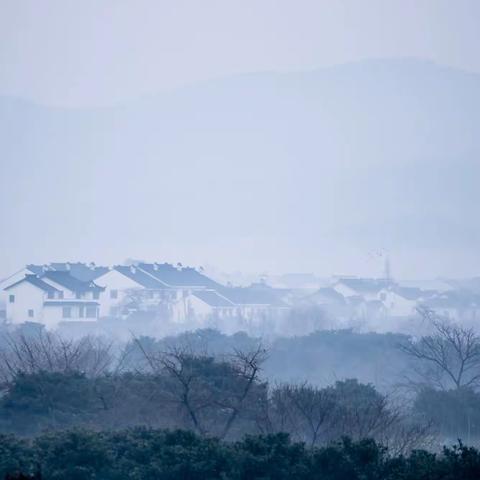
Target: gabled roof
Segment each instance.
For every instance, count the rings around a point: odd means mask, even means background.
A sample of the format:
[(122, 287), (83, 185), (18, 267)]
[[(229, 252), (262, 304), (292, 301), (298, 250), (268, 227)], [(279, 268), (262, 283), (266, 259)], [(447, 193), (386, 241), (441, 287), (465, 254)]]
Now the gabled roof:
[(112, 268), (138, 284), (144, 288), (158, 290), (167, 288), (165, 285), (143, 271), (137, 267), (119, 265)]
[(386, 279), (379, 279), (357, 278), (340, 278), (337, 283), (341, 283), (346, 286), (350, 288), (359, 294), (363, 294), (374, 293), (378, 292), (383, 289), (394, 285), (393, 281)]
[(305, 300), (308, 302), (318, 304), (336, 304), (341, 305), (339, 304), (345, 305), (345, 299), (341, 293), (337, 292), (334, 288), (328, 287), (324, 288), (321, 288), (314, 293), (306, 297)]
[(50, 265), (56, 270), (61, 271), (65, 271), (69, 272), (72, 276), (80, 280), (85, 281), (90, 281), (94, 280), (104, 274), (108, 272), (108, 267), (101, 266), (97, 266), (93, 264), (88, 265), (84, 263), (77, 262), (75, 263), (51, 263)]
[(455, 285), (453, 281), (441, 279), (433, 279), (431, 280), (402, 280), (402, 285), (409, 287), (419, 288), (425, 291), (436, 291), (441, 292), (452, 291), (456, 288), (458, 288), (458, 285)]
[(33, 274), (27, 274), (24, 278), (20, 280), (5, 288), (4, 290), (8, 290), (24, 282), (27, 282), (46, 292), (58, 292), (59, 290), (40, 279), (37, 275)]
[(430, 292), (423, 291), (419, 288), (411, 287), (404, 287), (396, 286), (389, 289), (394, 293), (408, 300), (416, 301), (423, 297), (428, 296)]
[(197, 287), (214, 289), (218, 287), (218, 283), (194, 269), (190, 267), (185, 267), (177, 268), (169, 263), (157, 264), (139, 263), (137, 268), (139, 268), (166, 285), (172, 287)]
[(41, 278), (44, 279), (50, 280), (73, 292), (101, 291), (102, 291), (106, 288), (99, 286), (92, 281), (82, 281), (77, 278), (72, 276), (69, 272), (65, 271), (47, 271), (43, 273)]
[(461, 310), (467, 308), (480, 308), (480, 296), (462, 291), (449, 291), (431, 297), (422, 302), (423, 305), (432, 308), (449, 308)]
[(27, 265), (27, 269), (39, 275), (40, 275), (47, 271), (58, 271), (70, 273), (73, 277), (86, 282), (94, 280), (109, 271), (108, 267), (101, 266), (97, 266), (93, 263), (87, 264), (80, 262), (53, 262), (47, 265), (32, 265), (34, 264)]
[(273, 288), (263, 284), (254, 284), (248, 287), (223, 287), (218, 290), (220, 294), (228, 299), (232, 302), (238, 305), (259, 305), (283, 308), (288, 306), (281, 300), (279, 293)]
[(193, 292), (193, 295), (209, 305), (213, 307), (235, 307), (234, 303), (229, 300), (213, 290), (202, 290)]
[(44, 270), (44, 266), (40, 265), (28, 264), (30, 265), (26, 265), (26, 268), (31, 272), (37, 275), (41, 275), (42, 274)]

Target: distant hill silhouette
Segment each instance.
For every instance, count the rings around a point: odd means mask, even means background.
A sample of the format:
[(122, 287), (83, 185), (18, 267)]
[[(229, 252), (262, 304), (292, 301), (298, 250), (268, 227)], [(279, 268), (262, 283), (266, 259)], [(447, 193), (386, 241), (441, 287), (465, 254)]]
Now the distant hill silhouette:
[(158, 258), (166, 244), (179, 244), (177, 260), (191, 247), (226, 250), (241, 261), (264, 261), (258, 268), (290, 260), (297, 254), (311, 259), (313, 270), (329, 261), (345, 272), (351, 249), (383, 248), (402, 252), (403, 258), (425, 259), (425, 266), (435, 266), (449, 255), (443, 274), (455, 274), (457, 265), (465, 269), (479, 260), (480, 222), (477, 210), (480, 199), (480, 76), (422, 61), (405, 59), (368, 61), (313, 71), (287, 74), (267, 73), (235, 76), (211, 81), (112, 108), (88, 109), (47, 108), (13, 98), (0, 98), (0, 152), (3, 183), (1, 192), (2, 214), (2, 250), (11, 252), (12, 262), (31, 245), (32, 231), (48, 235), (49, 246), (36, 245), (36, 253), (54, 258), (71, 256), (73, 243), (75, 258), (114, 248), (123, 253)]

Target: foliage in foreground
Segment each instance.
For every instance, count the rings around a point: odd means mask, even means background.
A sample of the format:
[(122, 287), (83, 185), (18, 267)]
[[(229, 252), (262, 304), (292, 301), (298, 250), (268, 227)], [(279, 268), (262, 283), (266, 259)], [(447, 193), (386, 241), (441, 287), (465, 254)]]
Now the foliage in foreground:
[(480, 451), (460, 445), (451, 448), (445, 448), (442, 454), (437, 455), (423, 451), (415, 451), (408, 456), (390, 456), (387, 449), (372, 440), (352, 441), (348, 439), (320, 448), (307, 448), (303, 443), (292, 443), (286, 434), (245, 437), (242, 441), (231, 443), (222, 442), (216, 439), (204, 438), (188, 431), (171, 431), (138, 428), (117, 432), (95, 432), (84, 430), (75, 430), (43, 434), (29, 441), (6, 435), (0, 436), (0, 478), (20, 472), (45, 479), (102, 480), (144, 480), (151, 479), (200, 480), (204, 479), (241, 480), (267, 479), (380, 480), (471, 480), (480, 478)]

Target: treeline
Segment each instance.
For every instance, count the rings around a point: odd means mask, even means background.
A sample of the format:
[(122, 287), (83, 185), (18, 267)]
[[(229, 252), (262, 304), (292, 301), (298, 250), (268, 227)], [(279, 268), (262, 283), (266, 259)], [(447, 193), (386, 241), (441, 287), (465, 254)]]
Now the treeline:
[(256, 381), (251, 385), (227, 364), (204, 359), (189, 359), (174, 373), (150, 374), (128, 373), (90, 378), (80, 372), (43, 372), (19, 375), (6, 390), (0, 402), (0, 430), (27, 436), (37, 435), (46, 430), (61, 430), (73, 427), (82, 427), (94, 429), (116, 429), (141, 425), (158, 428), (189, 429), (202, 436), (233, 440), (240, 439), (246, 434), (287, 432), (295, 441), (302, 441), (310, 446), (323, 445), (347, 435), (355, 440), (370, 437), (390, 446), (394, 452), (406, 452), (414, 448), (430, 446), (432, 438), (428, 422), (414, 422), (412, 416), (393, 404), (370, 385), (361, 384), (354, 380), (340, 381), (329, 387), (317, 388), (307, 385), (286, 385), (269, 387), (266, 383)]
[(418, 449), (406, 456), (392, 454), (373, 440), (352, 441), (348, 438), (321, 448), (308, 448), (302, 443), (292, 443), (287, 434), (249, 436), (238, 442), (222, 442), (217, 439), (204, 438), (187, 431), (170, 431), (136, 428), (131, 430), (94, 432), (79, 430), (43, 434), (30, 441), (0, 434), (0, 478), (12, 478), (55, 480), (73, 479), (78, 480), (155, 480), (307, 480), (477, 480), (480, 476), (480, 452), (460, 444), (452, 448), (446, 448), (438, 455)]
[(301, 441), (310, 446), (324, 445), (345, 436), (355, 439), (374, 438), (398, 453), (427, 445), (431, 440), (430, 423), (414, 417), (409, 409), (399, 405), (369, 384), (363, 384), (354, 379), (339, 381), (321, 388), (308, 384), (270, 384), (261, 373), (268, 353), (259, 343), (249, 350), (234, 350), (229, 354), (213, 356), (185, 344), (174, 344), (161, 351), (156, 344), (144, 339), (134, 339), (114, 361), (108, 346), (96, 339), (66, 340), (51, 333), (34, 337), (10, 337), (10, 349), (0, 356), (0, 370), (4, 375), (3, 394), (0, 400), (0, 431), (28, 436), (37, 435), (45, 430), (58, 430), (74, 427), (97, 429), (117, 429), (141, 425), (158, 428), (190, 430), (204, 437), (215, 437), (231, 441), (237, 440), (248, 434), (269, 434), (286, 432), (296, 441)]
[[(317, 385), (328, 385), (340, 378), (356, 378), (363, 383), (372, 383), (384, 390), (391, 388), (401, 379), (405, 372), (411, 370), (411, 360), (399, 350), (399, 346), (409, 343), (409, 336), (393, 333), (361, 333), (349, 330), (320, 330), (304, 336), (280, 337), (270, 340), (267, 344), (269, 355), (263, 366), (265, 376), (276, 382), (306, 382)], [(215, 355), (227, 354), (235, 350), (250, 350), (258, 344), (259, 339), (240, 332), (230, 335), (223, 334), (217, 330), (206, 329), (190, 332), (186, 332), (176, 336), (159, 339), (144, 336), (142, 340), (153, 348), (164, 350), (173, 344), (187, 345), (199, 352), (207, 351)]]
[[(476, 444), (480, 435), (480, 339), (474, 331), (433, 318), (430, 335), (415, 339), (405, 337), (347, 332), (318, 332), (307, 337), (281, 339), (265, 347), (259, 340), (240, 333), (229, 336), (210, 330), (197, 331), (159, 340), (148, 337), (133, 338), (125, 345), (115, 345), (95, 336), (69, 340), (51, 332), (15, 332), (4, 336), (0, 348), (0, 431), (27, 436), (37, 435), (43, 431), (80, 427), (97, 430), (127, 428), (141, 425), (154, 428), (190, 430), (203, 437), (237, 441), (245, 435), (288, 433), (292, 439), (310, 446), (323, 446), (346, 435), (355, 441), (369, 437), (387, 446), (393, 453), (405, 453), (417, 448), (435, 448), (440, 444), (450, 444), (460, 438), (469, 444)], [(275, 381), (270, 374), (272, 362), (288, 369), (288, 358), (305, 357), (305, 375), (319, 375), (335, 366), (324, 351), (334, 351), (340, 345), (344, 345), (337, 356), (346, 355), (360, 363), (383, 354), (382, 363), (389, 364), (393, 358), (401, 358), (405, 368), (396, 381), (402, 390), (379, 389), (370, 383), (348, 378), (331, 382)]]

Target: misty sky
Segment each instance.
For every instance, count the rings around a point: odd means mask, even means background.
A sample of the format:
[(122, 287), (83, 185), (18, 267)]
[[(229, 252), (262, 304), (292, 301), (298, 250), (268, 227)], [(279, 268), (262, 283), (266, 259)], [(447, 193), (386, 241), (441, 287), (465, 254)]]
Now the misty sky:
[(24, 97), (46, 104), (85, 106), (109, 104), (210, 78), (246, 72), (304, 70), (375, 57), (415, 57), (434, 60), (442, 64), (480, 72), (480, 28), (480, 2), (473, 0), (351, 0), (244, 0), (240, 1), (210, 0), (81, 0), (0, 0), (0, 94)]
[[(130, 257), (259, 272), (307, 271), (325, 275), (333, 273), (379, 275), (383, 266), (378, 252), (391, 252), (393, 272), (405, 277), (460, 276), (480, 273), (480, 225), (475, 211), (480, 148), (476, 126), (480, 96), (480, 2), (459, 0), (278, 1), (144, 0), (0, 0), (0, 128), (0, 155), (2, 234), (0, 241), (0, 277), (30, 262), (90, 260), (112, 264)], [(372, 59), (390, 59), (385, 63), (343, 70), (339, 66)], [(389, 118), (381, 107), (387, 103), (396, 116)], [(390, 63), (414, 58), (428, 63)], [(410, 92), (402, 100), (402, 87)]]

